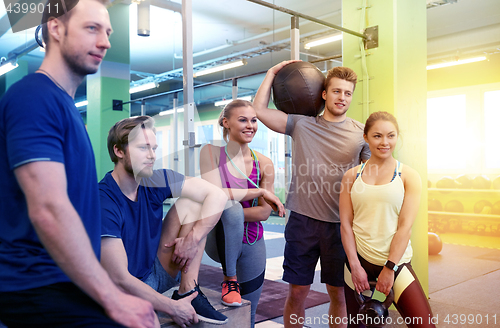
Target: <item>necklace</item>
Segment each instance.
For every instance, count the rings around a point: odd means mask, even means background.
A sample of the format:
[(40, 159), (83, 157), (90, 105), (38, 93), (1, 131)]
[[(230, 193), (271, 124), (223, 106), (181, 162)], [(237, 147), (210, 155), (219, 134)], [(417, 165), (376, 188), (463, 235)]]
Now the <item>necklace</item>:
[(53, 78), (48, 72), (44, 70), (39, 68), (36, 72), (41, 72), (51, 79), (51, 80), (53, 83), (67, 94), (69, 95), (69, 94), (66, 89)]

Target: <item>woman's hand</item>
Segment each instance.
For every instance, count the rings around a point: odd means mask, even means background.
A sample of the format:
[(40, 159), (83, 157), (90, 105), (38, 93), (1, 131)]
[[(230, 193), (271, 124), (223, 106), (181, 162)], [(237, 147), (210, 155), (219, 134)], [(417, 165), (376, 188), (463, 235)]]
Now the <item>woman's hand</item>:
[(363, 267), (360, 266), (356, 268), (351, 267), (351, 276), (356, 292), (359, 294), (366, 290), (370, 289), (370, 287), (367, 276), (366, 272), (363, 268)]
[(264, 190), (264, 194), (262, 196), (265, 201), (270, 205), (273, 210), (277, 212), (280, 217), (283, 217), (285, 213), (285, 209), (279, 198), (273, 193), (269, 191), (266, 189), (261, 189)]
[(392, 270), (385, 267), (384, 267), (378, 277), (377, 283), (376, 286), (376, 290), (377, 290), (387, 296), (389, 294), (394, 282), (394, 276), (395, 272)]

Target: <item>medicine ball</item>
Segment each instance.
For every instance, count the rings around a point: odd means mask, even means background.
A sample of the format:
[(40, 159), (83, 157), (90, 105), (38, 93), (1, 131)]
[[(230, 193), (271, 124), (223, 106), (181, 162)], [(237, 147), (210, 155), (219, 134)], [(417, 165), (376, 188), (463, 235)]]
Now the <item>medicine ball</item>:
[[(436, 188), (441, 189), (456, 189), (457, 187), (457, 182), (452, 177), (448, 176), (444, 176), (436, 182)], [(443, 193), (448, 193), (448, 191), (440, 191)]]
[(431, 211), (442, 211), (443, 209), (442, 205), (440, 201), (436, 199), (429, 199), (428, 202), (428, 210)]
[(491, 211), (493, 207), (489, 201), (485, 200), (481, 200), (475, 203), (474, 206), (474, 213), (489, 214), (491, 214)]
[(320, 113), (324, 106), (324, 101), (322, 94), (324, 87), (325, 76), (316, 66), (310, 63), (299, 61), (284, 66), (276, 75), (273, 82), (273, 101), (277, 109), (289, 114), (298, 114), (310, 116), (316, 116)]
[(474, 189), (490, 189), (491, 185), (491, 181), (488, 177), (483, 175), (479, 175), (474, 178), (472, 182), (472, 185)]
[(493, 189), (495, 189), (500, 190), (500, 176), (499, 176), (495, 178), (492, 183)]
[(435, 233), (431, 232), (428, 232), (428, 254), (431, 255), (437, 255), (442, 249), (442, 241), (439, 236)]
[(464, 212), (464, 207), (462, 203), (460, 201), (456, 200), (452, 200), (445, 204), (445, 211), (448, 212), (460, 212), (460, 213)]
[(464, 174), (465, 175), (460, 175), (455, 179), (457, 186), (457, 188), (462, 189), (471, 189), (472, 187), (472, 179), (468, 176)]
[(453, 217), (449, 219), (448, 229), (451, 233), (452, 232), (458, 233), (462, 231), (462, 220), (459, 218), (455, 218)]
[(438, 226), (439, 220), (438, 216), (433, 214), (428, 214), (428, 230), (432, 232), (434, 232), (438, 230)]
[(492, 213), (490, 214), (499, 215), (500, 215), (500, 201), (497, 201), (494, 205), (493, 203), (492, 209)]

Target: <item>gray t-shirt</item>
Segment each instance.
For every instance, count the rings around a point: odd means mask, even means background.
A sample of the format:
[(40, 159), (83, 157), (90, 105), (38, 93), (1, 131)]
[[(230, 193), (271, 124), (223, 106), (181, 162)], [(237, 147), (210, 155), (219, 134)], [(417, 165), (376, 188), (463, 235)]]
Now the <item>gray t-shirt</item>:
[(368, 160), (371, 154), (368, 146), (363, 137), (364, 125), (348, 117), (343, 122), (329, 122), (321, 116), (315, 117), (289, 114), (285, 134), (292, 136), (293, 142), (291, 180), (285, 208), (298, 213), (321, 221), (332, 222), (340, 222), (339, 215), (339, 194), (341, 187), (341, 181), (344, 173), (351, 168), (360, 164), (361, 160)]

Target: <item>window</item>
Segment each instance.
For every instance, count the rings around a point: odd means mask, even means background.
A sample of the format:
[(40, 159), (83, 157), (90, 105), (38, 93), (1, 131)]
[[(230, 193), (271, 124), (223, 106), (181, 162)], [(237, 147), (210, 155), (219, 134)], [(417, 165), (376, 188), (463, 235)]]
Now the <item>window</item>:
[(500, 83), (488, 84), (429, 92), (427, 103), (427, 145), (428, 149), (427, 156), (429, 174), (498, 174), (500, 167), (500, 142), (498, 124), (500, 120)]
[(484, 122), (485, 130), (484, 128), (485, 148), (485, 164), (486, 168), (491, 169), (500, 168), (500, 141), (498, 128), (500, 120), (500, 90), (485, 92), (484, 95)]
[(213, 124), (204, 124), (206, 125), (201, 125), (197, 127), (196, 139), (196, 143), (200, 144), (211, 143), (212, 143), (214, 138), (213, 133)]
[(427, 123), (428, 167), (430, 169), (464, 169), (466, 166), (466, 162), (463, 158), (464, 154), (463, 150), (466, 143), (466, 136), (464, 132), (466, 131), (466, 95), (456, 95), (450, 96), (431, 98), (427, 100)]

